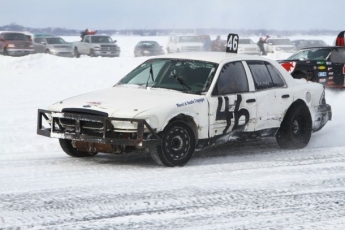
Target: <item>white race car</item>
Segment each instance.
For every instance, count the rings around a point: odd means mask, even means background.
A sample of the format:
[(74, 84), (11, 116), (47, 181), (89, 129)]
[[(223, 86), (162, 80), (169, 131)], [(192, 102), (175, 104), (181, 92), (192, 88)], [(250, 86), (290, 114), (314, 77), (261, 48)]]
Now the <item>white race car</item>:
[(280, 147), (293, 149), (305, 147), (308, 143), (312, 133), (321, 129), (331, 118), (331, 107), (326, 103), (324, 88), (321, 84), (294, 79), (282, 66), (275, 61), (258, 56), (250, 56), (212, 52), (171, 54), (155, 57), (144, 62), (119, 81), (116, 85), (108, 89), (97, 91), (60, 101), (50, 106), (48, 110), (38, 109), (37, 134), (58, 138), (62, 149), (69, 155), (75, 157), (86, 157), (93, 156), (99, 152), (110, 153), (117, 153), (135, 151), (150, 151), (152, 157), (158, 164), (168, 166), (182, 166), (190, 160), (196, 150), (237, 139), (242, 139), (275, 136)]

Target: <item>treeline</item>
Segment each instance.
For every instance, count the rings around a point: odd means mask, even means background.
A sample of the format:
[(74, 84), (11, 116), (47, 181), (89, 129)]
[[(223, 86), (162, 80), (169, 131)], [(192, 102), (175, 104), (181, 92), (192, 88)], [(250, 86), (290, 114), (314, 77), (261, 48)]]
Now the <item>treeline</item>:
[[(167, 35), (173, 33), (185, 33), (208, 34), (214, 34), (212, 35), (220, 34), (237, 33), (243, 36), (247, 36), (256, 35), (260, 36), (265, 34), (281, 36), (302, 35), (332, 35), (337, 34), (341, 31), (319, 29), (305, 30), (268, 30), (264, 29), (250, 30), (241, 29), (221, 28), (208, 28), (200, 29), (202, 28), (190, 29), (136, 29), (118, 30), (114, 29), (102, 30), (98, 30), (95, 28), (91, 28), (97, 30), (100, 34), (115, 35), (133, 35), (150, 36), (154, 36)], [(0, 26), (0, 31), (28, 31), (34, 33), (41, 33), (54, 35), (59, 36), (79, 36), (81, 31), (87, 28), (71, 29), (46, 27), (48, 28), (36, 28), (26, 27), (13, 23), (8, 25)]]

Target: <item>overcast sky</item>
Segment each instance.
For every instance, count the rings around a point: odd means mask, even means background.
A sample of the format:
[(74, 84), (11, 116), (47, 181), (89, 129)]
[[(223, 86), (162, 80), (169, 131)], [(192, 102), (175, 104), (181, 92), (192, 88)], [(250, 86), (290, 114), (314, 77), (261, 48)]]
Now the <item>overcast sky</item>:
[(23, 26), (39, 28), (54, 27), (73, 29), (82, 29), (86, 28), (99, 29), (160, 29), (167, 28), (171, 29), (194, 28), (221, 28), (244, 29), (263, 29), (290, 30), (299, 29), (303, 30), (316, 29), (345, 30), (345, 0), (330, 0), (326, 1), (310, 0), (211, 0), (57, 0), (0, 0), (1, 11), (0, 16), (0, 26), (15, 23)]

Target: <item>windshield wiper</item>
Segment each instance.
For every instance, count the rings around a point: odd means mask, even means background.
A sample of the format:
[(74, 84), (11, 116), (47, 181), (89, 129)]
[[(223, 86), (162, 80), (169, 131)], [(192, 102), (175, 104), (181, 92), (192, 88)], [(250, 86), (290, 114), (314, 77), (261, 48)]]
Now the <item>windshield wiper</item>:
[(179, 83), (180, 84), (183, 86), (184, 90), (184, 92), (189, 93), (201, 94), (201, 91), (197, 91), (193, 90), (192, 89), (189, 85), (185, 83), (184, 79), (181, 77), (176, 75), (176, 71), (172, 71), (170, 76), (175, 78)]
[(154, 78), (153, 74), (152, 63), (150, 63), (149, 77), (148, 78), (146, 84), (146, 88), (148, 87), (148, 83), (151, 75), (152, 82), (154, 82)]

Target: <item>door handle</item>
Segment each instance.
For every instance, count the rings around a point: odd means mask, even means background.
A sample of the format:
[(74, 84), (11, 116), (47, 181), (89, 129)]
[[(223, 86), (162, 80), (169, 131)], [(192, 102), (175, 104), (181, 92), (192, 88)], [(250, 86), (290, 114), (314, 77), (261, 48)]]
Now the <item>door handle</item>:
[(289, 98), (291, 96), (288, 94), (284, 94), (286, 95), (282, 95), (282, 98)]
[(250, 99), (246, 100), (247, 103), (251, 103), (256, 102), (256, 99)]

